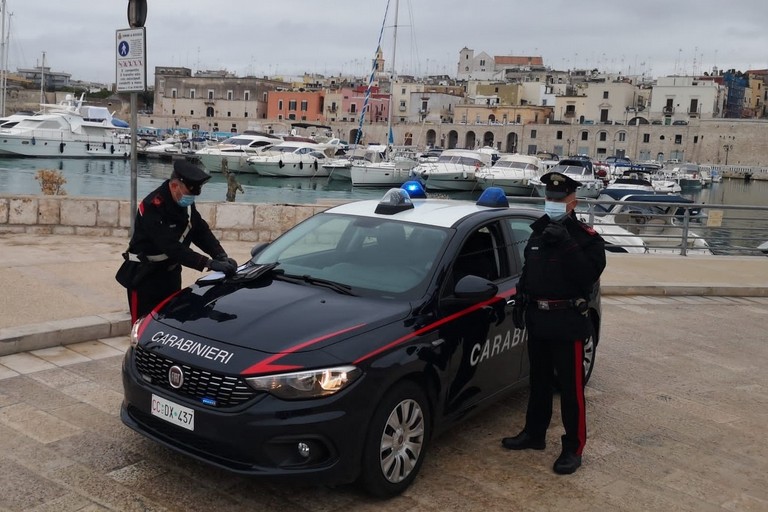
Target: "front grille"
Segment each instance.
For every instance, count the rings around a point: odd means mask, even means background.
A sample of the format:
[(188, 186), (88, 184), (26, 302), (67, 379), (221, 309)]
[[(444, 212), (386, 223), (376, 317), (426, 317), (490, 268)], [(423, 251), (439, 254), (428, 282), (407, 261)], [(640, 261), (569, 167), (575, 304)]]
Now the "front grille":
[[(219, 408), (237, 406), (255, 397), (257, 393), (240, 377), (218, 375), (201, 369), (177, 362), (146, 350), (138, 345), (135, 351), (136, 366), (139, 372), (145, 379), (149, 379), (152, 385), (160, 387), (173, 393), (193, 399), (207, 405)], [(181, 367), (184, 374), (184, 380), (180, 389), (171, 388), (168, 378), (168, 370), (175, 365)]]

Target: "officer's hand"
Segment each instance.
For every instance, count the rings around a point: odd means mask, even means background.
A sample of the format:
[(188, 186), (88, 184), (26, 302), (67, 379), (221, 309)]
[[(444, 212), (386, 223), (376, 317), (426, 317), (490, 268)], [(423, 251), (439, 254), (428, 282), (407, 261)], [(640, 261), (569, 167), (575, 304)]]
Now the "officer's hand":
[(208, 266), (209, 270), (221, 272), (228, 276), (235, 274), (237, 269), (237, 265), (233, 259), (229, 258), (227, 259), (231, 261), (224, 261), (213, 259), (209, 260)]
[(566, 226), (561, 223), (554, 222), (550, 222), (543, 231), (542, 235), (544, 240), (549, 243), (559, 243), (564, 241), (571, 237), (567, 230)]
[(234, 265), (236, 269), (238, 265), (235, 259), (228, 257), (227, 253), (222, 253), (218, 255), (213, 259), (220, 261), (227, 262), (233, 265)]
[(521, 330), (525, 328), (525, 320), (526, 298), (523, 294), (518, 294), (513, 297), (515, 303), (512, 310), (512, 319), (513, 323), (516, 328)]

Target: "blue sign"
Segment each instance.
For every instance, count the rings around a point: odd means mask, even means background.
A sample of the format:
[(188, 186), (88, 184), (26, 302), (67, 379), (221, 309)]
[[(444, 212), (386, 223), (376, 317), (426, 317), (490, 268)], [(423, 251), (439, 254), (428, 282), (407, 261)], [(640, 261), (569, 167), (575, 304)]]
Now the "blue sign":
[(120, 56), (125, 57), (128, 55), (129, 51), (129, 45), (126, 41), (122, 41), (118, 46), (118, 52)]

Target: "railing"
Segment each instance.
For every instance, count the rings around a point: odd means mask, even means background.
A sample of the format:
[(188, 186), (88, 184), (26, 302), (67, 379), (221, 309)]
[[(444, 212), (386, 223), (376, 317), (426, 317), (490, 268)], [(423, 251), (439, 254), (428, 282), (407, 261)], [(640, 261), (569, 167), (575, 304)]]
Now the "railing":
[[(606, 232), (626, 237), (620, 247), (611, 248), (617, 251), (639, 252), (651, 254), (676, 254), (684, 256), (698, 254), (754, 256), (768, 256), (765, 249), (761, 250), (757, 247), (768, 242), (768, 206), (721, 205), (698, 203), (678, 203), (639, 201), (620, 201), (579, 198), (578, 215), (586, 224), (604, 226)], [(543, 198), (509, 197), (510, 203), (543, 204)]]

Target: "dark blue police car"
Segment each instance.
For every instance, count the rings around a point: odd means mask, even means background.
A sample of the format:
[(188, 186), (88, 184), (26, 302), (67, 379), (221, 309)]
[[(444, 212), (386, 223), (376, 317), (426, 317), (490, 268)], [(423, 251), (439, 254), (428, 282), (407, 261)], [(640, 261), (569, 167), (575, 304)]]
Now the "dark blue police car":
[[(431, 440), (444, 429), (504, 396), (505, 392), (528, 381), (526, 334), (512, 326), (511, 311), (531, 223), (541, 215), (541, 209), (510, 207), (500, 189), (488, 189), (477, 203), (424, 198), (420, 186), (407, 184), (414, 198), (403, 189), (391, 189), (382, 201), (362, 201), (335, 207), (305, 220), (268, 245), (255, 246), (252, 259), (231, 278), (214, 272), (173, 296), (135, 324), (123, 366), (124, 399), (121, 412), (123, 422), (136, 431), (171, 448), (228, 470), (249, 475), (302, 478), (312, 482), (339, 483), (357, 481), (373, 495), (390, 496), (404, 491), (417, 475)], [(589, 311), (596, 333), (585, 345), (585, 382), (591, 374), (600, 322), (599, 297), (594, 298)]]

